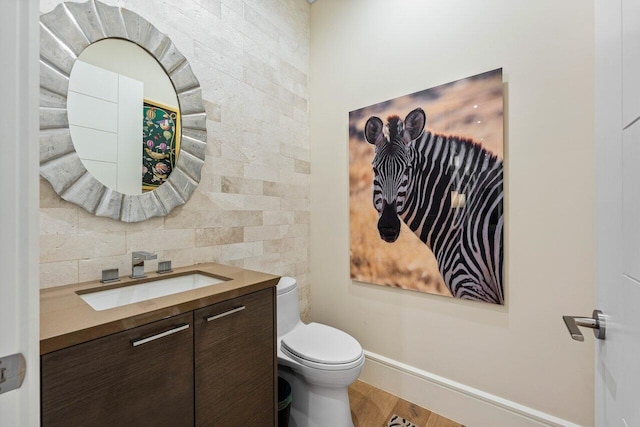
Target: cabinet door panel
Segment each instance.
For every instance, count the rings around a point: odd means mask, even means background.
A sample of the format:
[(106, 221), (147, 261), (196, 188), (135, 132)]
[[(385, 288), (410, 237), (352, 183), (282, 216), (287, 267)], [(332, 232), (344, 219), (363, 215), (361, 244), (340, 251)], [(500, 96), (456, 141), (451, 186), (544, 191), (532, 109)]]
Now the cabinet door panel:
[(195, 382), (196, 426), (273, 426), (275, 421), (275, 382), (276, 372), (274, 323), (275, 307), (274, 287), (195, 311)]
[[(46, 427), (53, 426), (109, 426), (165, 426), (170, 427), (193, 426), (193, 313), (187, 313), (57, 351), (42, 356), (42, 425)], [(136, 340), (139, 345), (134, 346)]]

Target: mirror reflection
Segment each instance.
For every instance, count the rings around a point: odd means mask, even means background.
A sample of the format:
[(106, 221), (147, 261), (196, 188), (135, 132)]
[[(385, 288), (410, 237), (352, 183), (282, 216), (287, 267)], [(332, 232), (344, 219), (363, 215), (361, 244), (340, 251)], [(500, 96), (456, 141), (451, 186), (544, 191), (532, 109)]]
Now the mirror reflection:
[(93, 43), (82, 52), (75, 63), (70, 76), (67, 106), (69, 125), (74, 147), (86, 169), (105, 186), (124, 194), (138, 195), (156, 188), (168, 178), (176, 163), (180, 144), (180, 115), (178, 99), (171, 81), (163, 68), (156, 59), (136, 44), (122, 39), (109, 38)]

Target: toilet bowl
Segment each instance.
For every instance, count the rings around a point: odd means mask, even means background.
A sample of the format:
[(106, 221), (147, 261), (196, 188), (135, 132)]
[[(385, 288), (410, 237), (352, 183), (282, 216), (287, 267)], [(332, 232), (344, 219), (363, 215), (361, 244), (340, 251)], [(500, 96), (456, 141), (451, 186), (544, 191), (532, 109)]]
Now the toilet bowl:
[(290, 427), (353, 427), (349, 403), (348, 388), (359, 376), (364, 364), (364, 355), (361, 345), (350, 335), (338, 329), (318, 323), (305, 324), (300, 320), (297, 283), (295, 279), (288, 277), (282, 277), (277, 287), (278, 365), (278, 374), (289, 382), (292, 388), (292, 397)]

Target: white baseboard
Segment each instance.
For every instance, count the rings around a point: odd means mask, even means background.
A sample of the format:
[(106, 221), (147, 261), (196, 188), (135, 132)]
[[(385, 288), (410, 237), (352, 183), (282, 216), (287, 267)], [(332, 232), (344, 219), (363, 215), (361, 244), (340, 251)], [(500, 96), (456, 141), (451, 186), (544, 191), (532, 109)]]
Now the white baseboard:
[(576, 424), (565, 420), (468, 386), (440, 376), (365, 350), (366, 362), (360, 379), (372, 385), (412, 402), (469, 427), (534, 427), (547, 426), (580, 427)]

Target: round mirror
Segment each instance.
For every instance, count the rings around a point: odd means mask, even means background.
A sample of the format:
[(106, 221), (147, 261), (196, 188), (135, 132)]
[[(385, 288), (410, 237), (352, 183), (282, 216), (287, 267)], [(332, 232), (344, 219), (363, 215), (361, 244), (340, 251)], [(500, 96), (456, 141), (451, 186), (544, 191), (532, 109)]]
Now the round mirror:
[(128, 222), (142, 221), (155, 216), (163, 216), (188, 201), (200, 181), (207, 138), (206, 119), (200, 86), (188, 62), (169, 38), (142, 17), (127, 9), (107, 5), (97, 0), (61, 3), (51, 11), (40, 15), (40, 174), (63, 199), (76, 204), (94, 214)]
[(125, 40), (113, 38), (99, 41), (88, 46), (77, 59), (70, 74), (67, 101), (69, 127), (74, 147), (86, 169), (100, 182), (109, 188), (125, 194), (136, 195), (156, 188), (164, 183), (175, 166), (180, 146), (180, 115), (178, 99), (170, 79), (159, 63), (146, 51), (134, 43)]

